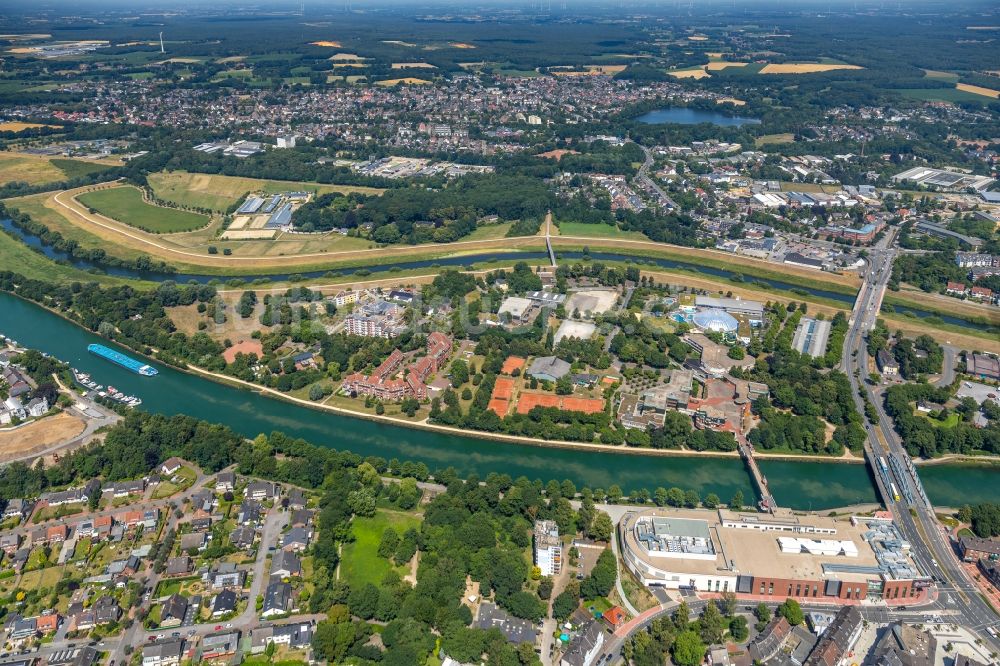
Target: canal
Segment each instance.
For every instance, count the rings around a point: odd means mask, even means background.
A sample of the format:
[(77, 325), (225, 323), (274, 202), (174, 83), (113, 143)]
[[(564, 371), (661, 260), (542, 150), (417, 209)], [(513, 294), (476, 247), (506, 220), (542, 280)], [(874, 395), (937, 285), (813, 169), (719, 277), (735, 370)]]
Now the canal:
[[(0, 292), (0, 331), (25, 345), (45, 351), (92, 375), (98, 382), (142, 398), (147, 411), (171, 415), (180, 413), (226, 425), (249, 437), (276, 429), (316, 444), (359, 453), (426, 463), (432, 471), (452, 466), (462, 474), (496, 472), (546, 481), (570, 479), (579, 487), (606, 488), (616, 483), (627, 493), (636, 488), (679, 487), (698, 491), (703, 497), (712, 491), (726, 501), (739, 489), (748, 500), (754, 496), (749, 477), (739, 459), (628, 455), (493, 442), (472, 437), (447, 435), (349, 417), (308, 408), (217, 383), (153, 362), (161, 373), (155, 377), (141, 377), (86, 352), (87, 344), (106, 341), (38, 306)], [(799, 509), (822, 509), (875, 500), (874, 490), (864, 465), (800, 461), (767, 461), (761, 465), (780, 504)], [(1000, 481), (1000, 468), (942, 465), (926, 469), (925, 484), (933, 502), (952, 505), (995, 497), (995, 489)]]

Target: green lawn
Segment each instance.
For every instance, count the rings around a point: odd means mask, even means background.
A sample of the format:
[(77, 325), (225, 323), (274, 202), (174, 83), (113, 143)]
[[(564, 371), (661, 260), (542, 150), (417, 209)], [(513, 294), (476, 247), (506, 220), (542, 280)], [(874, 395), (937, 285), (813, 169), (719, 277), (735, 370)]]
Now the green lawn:
[(68, 179), (76, 178), (93, 173), (109, 170), (110, 165), (96, 163), (78, 160), (59, 158), (53, 158), (49, 162), (64, 173)]
[(893, 91), (898, 93), (905, 97), (923, 101), (946, 101), (950, 102), (971, 101), (977, 101), (987, 103), (995, 101), (992, 98), (968, 92), (954, 88), (921, 88), (919, 89), (893, 89)]
[(102, 215), (153, 233), (174, 233), (194, 230), (205, 226), (210, 222), (208, 217), (195, 213), (150, 205), (143, 201), (141, 192), (132, 186), (124, 186), (90, 192), (82, 195), (78, 199), (84, 205), (95, 210)]
[[(377, 551), (383, 533), (387, 527), (392, 527), (401, 535), (410, 528), (419, 528), (421, 519), (419, 515), (397, 511), (379, 509), (372, 518), (355, 517), (352, 523), (352, 530), (355, 536), (355, 542), (343, 545), (340, 573), (341, 578), (347, 581), (353, 588), (368, 583), (379, 584), (385, 574), (393, 565), (388, 561), (378, 556)], [(405, 567), (398, 567), (399, 572), (405, 575), (406, 571)]]
[(560, 221), (558, 224), (560, 236), (590, 237), (597, 238), (631, 239), (638, 240), (650, 240), (643, 234), (638, 232), (628, 231), (624, 231), (615, 226), (604, 224), (593, 224), (564, 221)]
[(960, 420), (960, 415), (955, 412), (950, 412), (944, 420), (940, 420), (935, 418), (930, 418), (928, 419), (932, 426), (948, 429), (957, 426)]

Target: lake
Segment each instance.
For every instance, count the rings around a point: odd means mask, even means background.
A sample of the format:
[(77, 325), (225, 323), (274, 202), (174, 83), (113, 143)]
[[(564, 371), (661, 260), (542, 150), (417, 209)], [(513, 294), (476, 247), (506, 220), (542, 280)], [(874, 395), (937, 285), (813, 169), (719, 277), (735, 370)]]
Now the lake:
[(660, 124), (674, 124), (691, 125), (703, 123), (709, 123), (723, 127), (737, 127), (748, 124), (761, 124), (760, 119), (726, 115), (722, 113), (684, 107), (669, 107), (650, 111), (636, 118), (638, 122), (651, 125)]

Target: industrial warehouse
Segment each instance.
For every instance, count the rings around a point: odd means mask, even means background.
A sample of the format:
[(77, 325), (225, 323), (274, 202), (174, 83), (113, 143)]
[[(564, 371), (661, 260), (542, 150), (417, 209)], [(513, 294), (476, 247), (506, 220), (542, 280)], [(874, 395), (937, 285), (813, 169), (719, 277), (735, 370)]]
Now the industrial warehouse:
[(221, 237), (228, 240), (270, 239), (275, 237), (279, 232), (292, 230), (292, 213), (300, 206), (310, 200), (312, 194), (308, 192), (283, 192), (274, 194), (261, 194), (248, 196), (235, 212), (232, 221)]
[(645, 585), (710, 592), (727, 592), (764, 597), (833, 600), (883, 599), (890, 603), (912, 603), (931, 582), (920, 575), (910, 558), (909, 548), (889, 519), (858, 517), (837, 519), (794, 515), (788, 510), (778, 510), (772, 515), (748, 515), (721, 509), (716, 511), (696, 510), (651, 509), (625, 515), (619, 526), (624, 560), (630, 571)]

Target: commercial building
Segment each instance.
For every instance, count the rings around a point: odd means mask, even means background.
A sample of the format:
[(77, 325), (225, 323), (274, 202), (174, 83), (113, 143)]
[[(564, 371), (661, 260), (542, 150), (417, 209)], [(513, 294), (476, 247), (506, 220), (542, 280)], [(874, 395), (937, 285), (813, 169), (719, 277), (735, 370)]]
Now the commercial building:
[(696, 307), (710, 309), (717, 309), (722, 310), (732, 315), (740, 314), (748, 316), (752, 322), (761, 322), (763, 318), (764, 305), (760, 302), (735, 298), (724, 298), (704, 296), (696, 296), (695, 301)]
[(619, 525), (625, 564), (643, 584), (671, 589), (685, 589), (826, 601), (841, 599), (883, 599), (899, 603), (914, 598), (929, 582), (916, 571), (909, 558), (909, 546), (889, 522), (795, 516), (781, 511), (769, 516), (749, 516), (722, 509), (718, 511), (650, 509), (625, 515)]
[(1000, 360), (995, 357), (979, 353), (967, 353), (966, 358), (966, 366), (968, 374), (976, 376), (982, 379), (1000, 380)]
[(559, 538), (558, 526), (555, 521), (547, 520), (535, 521), (533, 534), (534, 544), (534, 564), (540, 568), (542, 576), (556, 576), (562, 571), (562, 544)]
[(550, 381), (554, 382), (569, 373), (571, 368), (570, 364), (554, 356), (548, 356), (534, 359), (527, 372), (528, 376), (544, 381)]
[(792, 346), (796, 351), (817, 358), (825, 355), (832, 324), (829, 320), (819, 320), (807, 317), (803, 317), (800, 321), (793, 336)]
[(915, 167), (902, 172), (892, 177), (893, 181), (897, 183), (909, 182), (942, 189), (958, 191), (970, 188), (979, 191), (984, 191), (996, 181), (992, 177), (943, 169), (938, 169), (927, 167)]

